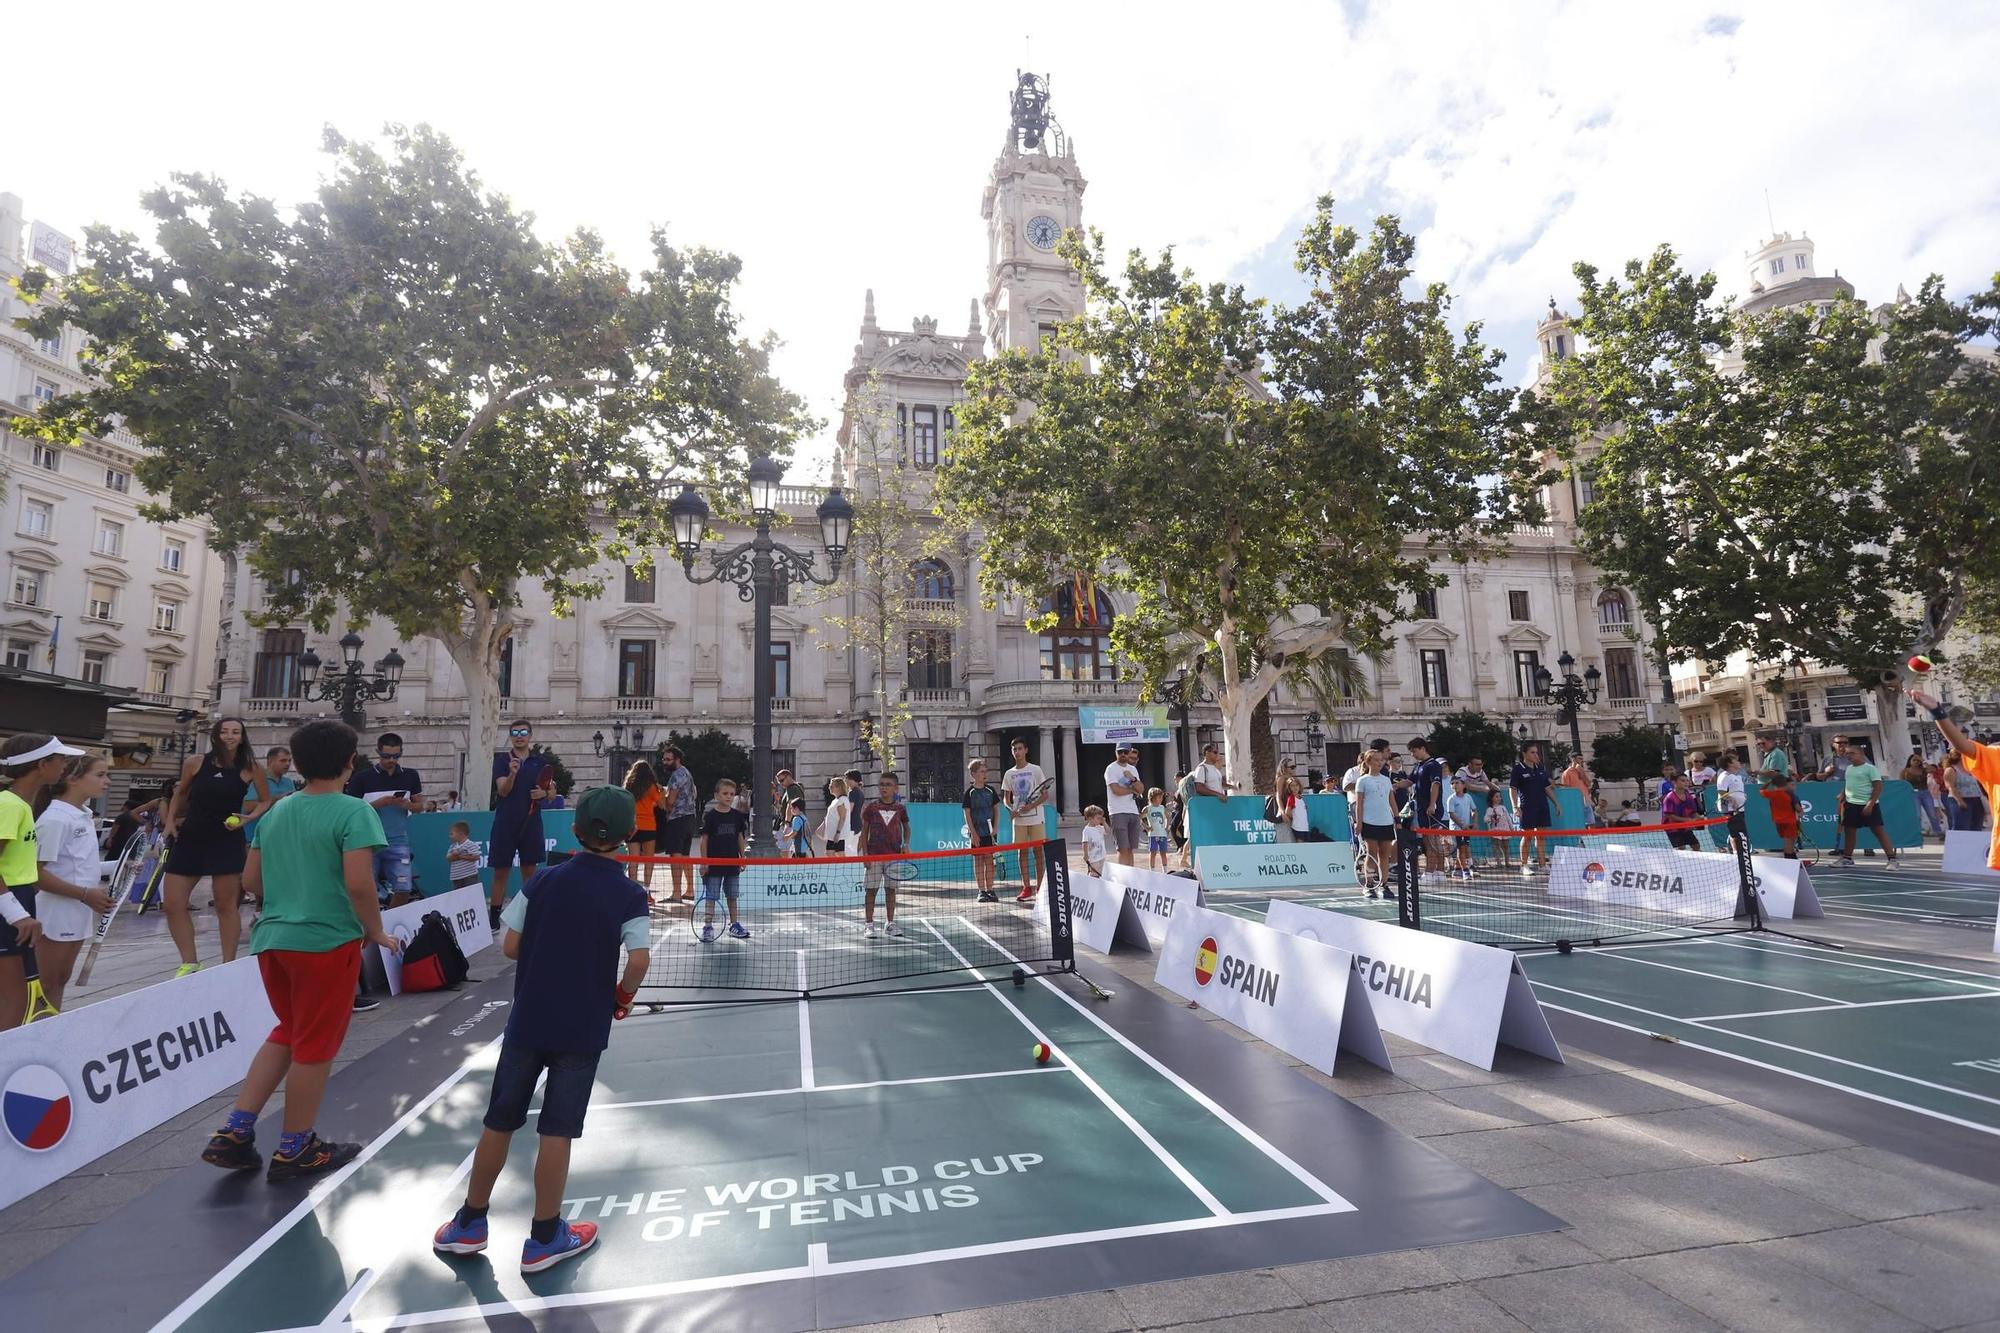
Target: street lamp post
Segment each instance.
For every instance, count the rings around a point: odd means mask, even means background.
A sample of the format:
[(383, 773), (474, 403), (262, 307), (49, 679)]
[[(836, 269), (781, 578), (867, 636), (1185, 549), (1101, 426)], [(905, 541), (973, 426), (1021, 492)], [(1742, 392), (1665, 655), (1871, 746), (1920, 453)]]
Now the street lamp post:
[(341, 668), (322, 675), (323, 662), (312, 648), (307, 648), (298, 659), (304, 699), (335, 703), (342, 720), (358, 730), (366, 725), (362, 704), (367, 701), (387, 702), (394, 699), (405, 661), (394, 647), (365, 674), (361, 664), (363, 639), (351, 630), (338, 641), (342, 654)]
[[(770, 526), (783, 473), (780, 465), (765, 456), (750, 462), (748, 476), (754, 535), (748, 540), (710, 556), (711, 570), (697, 575), (695, 564), (709, 515), (709, 508), (691, 482), (685, 484), (669, 506), (674, 540), (686, 577), (693, 583), (725, 582), (736, 586), (740, 599), (754, 603), (752, 801), (768, 800), (772, 778), (772, 714), (771, 607), (779, 571), (790, 581), (826, 585), (836, 581), (851, 537), (854, 510), (838, 486), (831, 488), (816, 509), (830, 570), (823, 577), (815, 568), (815, 552), (795, 550), (771, 538)], [(760, 856), (776, 852), (772, 819), (764, 817), (753, 828), (752, 850)]]
[(1568, 725), (1572, 741), (1572, 755), (1581, 754), (1581, 745), (1578, 712), (1582, 706), (1594, 705), (1598, 699), (1601, 673), (1595, 665), (1589, 667), (1581, 677), (1574, 673), (1575, 659), (1565, 650), (1556, 661), (1562, 672), (1560, 682), (1544, 667), (1537, 667), (1535, 675), (1535, 683), (1543, 701), (1557, 708), (1557, 721)]
[(1212, 701), (1214, 696), (1203, 683), (1199, 674), (1184, 670), (1172, 680), (1163, 683), (1160, 699), (1175, 711), (1177, 718), (1176, 748), (1179, 760), (1178, 772), (1185, 773), (1192, 768), (1192, 756), (1189, 752), (1190, 737), (1189, 733), (1191, 708), (1194, 704)]

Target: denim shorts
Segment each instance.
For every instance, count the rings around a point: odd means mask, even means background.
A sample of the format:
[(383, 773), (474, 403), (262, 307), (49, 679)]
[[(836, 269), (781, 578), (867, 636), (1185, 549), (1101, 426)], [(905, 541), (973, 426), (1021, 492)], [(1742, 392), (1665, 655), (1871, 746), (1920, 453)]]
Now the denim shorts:
[(737, 899), (740, 874), (740, 867), (727, 872), (712, 870), (703, 873), (699, 899), (703, 901), (717, 901), (725, 896), (732, 902)]
[(1171, 849), (1170, 838), (1160, 835), (1148, 835), (1149, 854), (1168, 854)]
[(506, 1041), (503, 1045), (494, 1075), (488, 1109), (482, 1121), (486, 1128), (511, 1134), (525, 1125), (538, 1078), (546, 1069), (547, 1079), (537, 1123), (538, 1135), (573, 1139), (581, 1137), (600, 1054), (551, 1051), (528, 1048)]
[(386, 904), (394, 894), (409, 895), (412, 891), (411, 864), (411, 851), (407, 844), (391, 844), (374, 850), (374, 872), (379, 900)]

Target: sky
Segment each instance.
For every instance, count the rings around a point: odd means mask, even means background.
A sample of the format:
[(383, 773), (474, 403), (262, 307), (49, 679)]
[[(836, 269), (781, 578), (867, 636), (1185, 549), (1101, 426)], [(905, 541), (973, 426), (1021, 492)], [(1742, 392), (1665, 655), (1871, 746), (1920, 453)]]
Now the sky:
[(22, 196), (27, 213), (77, 237), (87, 221), (145, 231), (139, 193), (175, 171), (202, 171), (284, 203), (309, 197), (323, 171), (321, 125), (363, 137), (390, 121), (436, 125), (551, 238), (588, 224), (631, 266), (646, 261), (649, 228), (741, 256), (744, 328), (782, 339), (775, 370), (829, 425), (799, 450), (801, 478), (825, 455), (868, 288), (886, 328), (929, 314), (957, 333), (985, 279), (980, 190), (1008, 131), (1007, 96), (1021, 67), (1052, 75), (1052, 106), (1089, 181), (1083, 212), (1115, 252), (1169, 248), (1204, 280), (1227, 280), (1278, 300), (1298, 295), (1291, 247), (1317, 196), (1331, 192), (1346, 222), (1394, 212), (1417, 237), (1417, 276), (1449, 285), (1459, 319), (1483, 321), (1517, 382), (1532, 375), (1534, 323), (1551, 297), (1568, 306), (1579, 259), (1610, 269), (1664, 242), (1741, 293), (1745, 254), (1774, 228), (1815, 239), (1818, 273), (1844, 275), (1872, 302), (1937, 271), (1955, 294), (1980, 286), (2000, 267), (2000, 131), (1990, 79), (2000, 64), (2000, 6), (1974, 3), (1651, 4), (1585, 3), (1091, 3), (1058, 6), (607, 3), (134, 4), (92, 4), (86, 34), (11, 67), (17, 129), (0, 158), (0, 189)]

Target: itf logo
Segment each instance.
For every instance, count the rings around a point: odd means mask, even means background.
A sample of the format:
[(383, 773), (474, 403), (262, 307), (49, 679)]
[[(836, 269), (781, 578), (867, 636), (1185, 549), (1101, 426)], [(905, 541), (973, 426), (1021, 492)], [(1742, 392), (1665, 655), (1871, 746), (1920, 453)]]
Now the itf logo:
[(1600, 863), (1592, 862), (1585, 866), (1582, 872), (1582, 881), (1586, 887), (1598, 887), (1603, 885), (1606, 879), (1606, 870)]
[(72, 1122), (72, 1098), (64, 1080), (56, 1071), (45, 1065), (22, 1065), (8, 1079), (0, 1094), (0, 1121), (10, 1138), (21, 1147), (34, 1152), (43, 1152), (55, 1148), (65, 1139)]
[(1218, 962), (1217, 944), (1213, 937), (1205, 937), (1196, 953), (1193, 966), (1194, 975), (1198, 985), (1205, 986), (1211, 981), (1217, 968)]

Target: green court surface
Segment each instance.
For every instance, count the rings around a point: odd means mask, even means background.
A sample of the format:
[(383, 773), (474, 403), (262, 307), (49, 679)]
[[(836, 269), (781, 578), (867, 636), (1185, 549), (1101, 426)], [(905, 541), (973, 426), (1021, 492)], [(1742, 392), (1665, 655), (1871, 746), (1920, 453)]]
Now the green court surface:
[(2000, 905), (2000, 877), (1951, 874), (1933, 870), (1888, 871), (1877, 861), (1861, 858), (1851, 870), (1820, 862), (1809, 873), (1829, 919), (1871, 919), (1885, 922), (1951, 926), (1992, 932)]
[[(415, 1325), (670, 1297), (949, 1260), (1351, 1212), (1352, 1205), (1052, 982), (1026, 984), (640, 1013), (620, 1024), (602, 1066), (586, 1132), (575, 1148), (564, 1213), (603, 1224), (600, 1253), (525, 1279), (515, 1265), (532, 1202), (528, 1165), (534, 1135), (523, 1133), (493, 1201), (490, 1255), (446, 1259), (430, 1251), (430, 1234), (456, 1204), (483, 1113), (497, 1044), (486, 1046), (372, 1144), (359, 1169), (329, 1182), (184, 1302), (161, 1327), (220, 1331), (316, 1326), (342, 1316), (360, 1327)], [(1030, 1057), (1038, 1039), (1059, 1052), (1047, 1066)]]

